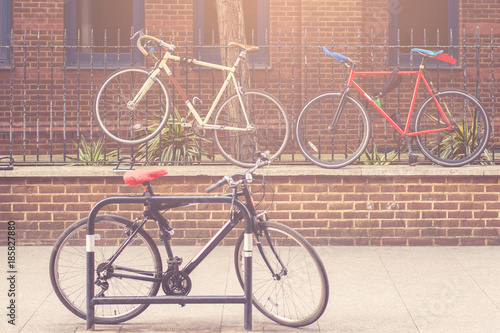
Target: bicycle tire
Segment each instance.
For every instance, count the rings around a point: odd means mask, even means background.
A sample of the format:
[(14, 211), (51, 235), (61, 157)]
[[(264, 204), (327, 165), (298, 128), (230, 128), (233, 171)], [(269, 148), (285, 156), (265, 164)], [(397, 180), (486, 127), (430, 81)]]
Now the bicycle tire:
[(360, 101), (349, 95), (345, 95), (345, 103), (341, 110), (338, 120), (334, 127), (330, 128), (332, 124), (334, 115), (337, 111), (341, 96), (340, 92), (326, 92), (315, 97), (304, 106), (299, 115), (296, 128), (296, 136), (299, 149), (306, 159), (323, 168), (341, 168), (352, 163), (366, 150), (370, 137), (370, 131), (368, 114)]
[[(329, 293), (329, 286), (327, 274), (324, 266), (316, 251), (308, 241), (296, 231), (282, 224), (271, 222), (258, 222), (258, 229), (262, 236), (260, 237), (261, 245), (260, 249), (254, 240), (252, 263), (253, 303), (258, 310), (272, 320), (282, 325), (293, 327), (300, 327), (309, 325), (317, 320), (324, 312), (328, 303)], [(241, 286), (244, 290), (244, 243), (244, 234), (242, 234), (237, 241), (234, 255), (237, 277)], [(280, 259), (286, 267), (286, 273), (278, 277), (274, 276), (265, 263), (263, 253), (274, 270), (283, 274), (285, 270), (280, 269), (281, 265), (269, 246), (268, 239), (272, 239), (274, 248)], [(270, 238), (264, 237), (267, 232)]]
[[(57, 296), (66, 308), (82, 319), (86, 319), (86, 233), (88, 217), (75, 222), (58, 238), (50, 257), (50, 277), (52, 286)], [(113, 265), (115, 271), (120, 270), (118, 266), (136, 269), (145, 270), (157, 277), (162, 277), (162, 266), (160, 254), (154, 242), (147, 232), (141, 229), (135, 238), (123, 251)], [(95, 222), (95, 269), (100, 264), (105, 262), (116, 250), (125, 238), (124, 232), (132, 227), (133, 222), (120, 216), (110, 215), (97, 215)], [(107, 280), (109, 288), (103, 296), (155, 296), (162, 282), (150, 282), (121, 278), (111, 278)], [(115, 324), (132, 319), (144, 311), (150, 304), (117, 304), (113, 305), (95, 305), (95, 323), (100, 324)], [(96, 295), (102, 289), (98, 286), (94, 286)], [(135, 274), (130, 271), (126, 271), (127, 274)]]
[[(464, 91), (458, 90), (445, 90), (434, 94), (453, 125), (457, 124), (454, 131), (440, 131), (416, 136), (417, 143), (423, 154), (432, 161), (437, 164), (448, 167), (456, 167), (468, 164), (480, 157), (486, 147), (490, 135), (491, 127), (488, 116), (483, 106), (475, 97)], [(433, 97), (429, 95), (416, 112), (414, 128), (417, 132), (447, 127), (447, 125), (439, 114)]]
[[(291, 127), (288, 115), (285, 109), (279, 100), (266, 92), (258, 90), (245, 90), (242, 94), (242, 100), (248, 112), (247, 113), (250, 117), (249, 121), (255, 128), (254, 130), (246, 131), (227, 130), (227, 129), (214, 130), (214, 140), (217, 148), (225, 159), (235, 165), (246, 168), (254, 166), (257, 159), (257, 152), (263, 152), (267, 150), (270, 152), (269, 157), (276, 160), (283, 152), (290, 138)], [(217, 111), (214, 122), (215, 125), (228, 126), (244, 129), (247, 125), (246, 119), (241, 107), (240, 101), (237, 94), (233, 94), (224, 101)]]
[(99, 126), (104, 133), (117, 142), (127, 145), (134, 145), (144, 143), (159, 134), (166, 124), (169, 117), (171, 106), (171, 100), (168, 88), (161, 78), (157, 77), (137, 105), (132, 105), (132, 100), (144, 84), (150, 80), (150, 73), (144, 68), (127, 68), (116, 71), (107, 77), (99, 89), (96, 99), (96, 118)]

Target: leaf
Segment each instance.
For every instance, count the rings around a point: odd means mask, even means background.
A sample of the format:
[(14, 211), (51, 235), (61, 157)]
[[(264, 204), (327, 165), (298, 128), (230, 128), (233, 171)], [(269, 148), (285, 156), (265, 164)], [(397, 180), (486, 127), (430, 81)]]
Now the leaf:
[[(199, 142), (212, 142), (212, 139), (201, 138), (196, 135), (190, 127), (185, 127), (181, 124), (186, 123), (186, 119), (181, 116), (177, 108), (173, 108), (168, 120), (165, 126), (162, 130), (160, 134), (147, 142), (140, 145), (137, 150), (134, 157), (138, 161), (145, 160), (153, 162), (166, 161), (179, 163), (200, 161), (201, 158), (206, 156), (210, 157), (209, 153), (203, 150), (200, 153), (201, 147)], [(149, 125), (151, 129), (155, 129), (160, 121), (160, 117), (156, 116), (154, 122)], [(162, 103), (162, 113), (166, 112)]]

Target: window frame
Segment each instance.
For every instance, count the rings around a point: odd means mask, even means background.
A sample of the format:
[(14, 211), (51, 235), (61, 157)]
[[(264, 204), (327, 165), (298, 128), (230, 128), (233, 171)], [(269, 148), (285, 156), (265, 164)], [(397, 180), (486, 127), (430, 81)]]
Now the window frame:
[(11, 10), (12, 6), (11, 4), (11, 0), (0, 0), (1, 12), (0, 22), (1, 26), (0, 45), (0, 68), (6, 69), (10, 69), (11, 65), (10, 47), (11, 33)]
[[(113, 52), (113, 51), (102, 53), (98, 52), (88, 53), (78, 53), (77, 48), (77, 12), (77, 0), (67, 0), (64, 9), (64, 25), (66, 33), (66, 37), (65, 46), (67, 47), (66, 56), (66, 67), (73, 68), (91, 68), (116, 68), (125, 66), (138, 65), (143, 64), (143, 55), (135, 46), (138, 36), (131, 40), (132, 52), (128, 53)], [(145, 0), (133, 0), (133, 26), (134, 32), (144, 29), (145, 17), (144, 4)]]
[[(399, 19), (399, 11), (397, 10), (399, 6), (399, 0), (389, 0), (389, 43), (390, 47), (389, 52), (389, 65), (394, 68), (396, 67), (403, 68), (414, 68), (419, 66), (422, 58), (421, 55), (413, 53), (399, 53), (398, 43)], [(444, 52), (457, 59), (457, 63), (452, 67), (458, 66), (459, 19), (459, 7), (458, 0), (448, 0), (448, 37), (450, 37), (450, 29), (452, 33), (452, 38), (451, 45), (438, 45)], [(439, 66), (443, 67), (444, 63), (434, 59), (428, 59), (426, 62), (426, 68), (438, 68)], [(437, 45), (429, 45), (425, 47), (435, 50)], [(418, 45), (417, 47), (422, 47), (422, 45)]]
[[(194, 30), (193, 33), (194, 57), (200, 60), (219, 64), (221, 63), (221, 59), (218, 45), (211, 47), (203, 47), (202, 40), (204, 33), (204, 6), (205, 0), (194, 0), (193, 25)], [(267, 50), (266, 46), (267, 38), (266, 33), (269, 29), (269, 0), (254, 0), (258, 2), (257, 6), (258, 22), (257, 39), (260, 43), (256, 43), (260, 48), (257, 53), (249, 54), (248, 58), (250, 67), (257, 68), (267, 68)], [(247, 36), (247, 44), (252, 44), (251, 37)]]

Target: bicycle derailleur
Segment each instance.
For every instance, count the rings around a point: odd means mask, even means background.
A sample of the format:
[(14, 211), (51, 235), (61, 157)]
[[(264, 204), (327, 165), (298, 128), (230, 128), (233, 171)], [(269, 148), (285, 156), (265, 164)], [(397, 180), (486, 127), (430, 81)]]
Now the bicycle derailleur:
[(103, 262), (98, 265), (98, 266), (96, 270), (98, 277), (94, 283), (96, 286), (101, 288), (101, 291), (96, 294), (96, 297), (105, 297), (104, 293), (108, 290), (110, 284), (106, 281), (111, 277), (111, 275), (115, 269), (111, 266), (109, 266), (107, 262)]

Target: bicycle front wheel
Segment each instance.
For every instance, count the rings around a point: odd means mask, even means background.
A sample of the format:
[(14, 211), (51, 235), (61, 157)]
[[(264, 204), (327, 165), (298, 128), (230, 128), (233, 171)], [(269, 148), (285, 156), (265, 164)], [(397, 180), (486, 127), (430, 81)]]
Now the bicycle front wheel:
[[(269, 158), (278, 158), (284, 151), (290, 137), (291, 128), (288, 115), (280, 101), (266, 92), (258, 90), (246, 90), (242, 95), (242, 104), (237, 94), (232, 95), (223, 102), (216, 114), (214, 124), (222, 128), (214, 130), (214, 140), (217, 148), (226, 160), (238, 166), (248, 168), (254, 166), (257, 159), (256, 152), (269, 150)], [(241, 107), (243, 103), (245, 110)]]
[[(127, 68), (115, 72), (106, 78), (99, 90), (96, 99), (96, 117), (99, 125), (105, 134), (117, 142), (128, 145), (141, 144), (158, 135), (167, 122), (170, 111), (171, 101), (168, 88), (159, 76), (152, 80), (148, 71), (141, 68)], [(137, 99), (139, 93), (142, 97)], [(150, 84), (149, 88), (145, 87)]]
[(344, 96), (344, 104), (340, 109), (335, 122), (334, 117), (341, 101), (341, 93), (335, 92), (328, 92), (316, 96), (304, 106), (298, 117), (296, 131), (296, 136), (299, 148), (303, 155), (314, 164), (324, 168), (340, 168), (348, 165), (355, 161), (365, 150), (370, 137), (370, 132), (368, 116), (366, 110), (358, 100), (348, 95)]
[[(282, 224), (271, 222), (258, 222), (260, 244), (255, 243), (254, 237), (252, 264), (253, 304), (266, 316), (279, 324), (294, 327), (306, 326), (316, 321), (323, 313), (327, 306), (329, 295), (329, 286), (326, 271), (322, 262), (317, 253), (307, 240), (297, 232)], [(235, 251), (235, 261), (237, 278), (244, 289), (244, 246), (243, 242), (244, 234), (242, 234), (237, 241)]]
[(424, 101), (416, 113), (415, 122), (415, 132), (429, 132), (416, 136), (417, 143), (423, 154), (436, 164), (449, 167), (457, 167), (470, 163), (481, 156), (487, 144), (491, 129), (490, 123), (485, 109), (475, 97), (463, 91), (457, 90), (446, 90), (434, 94), (449, 121), (454, 126), (453, 130), (438, 131), (449, 126), (438, 111), (434, 98), (430, 96)]
[[(102, 277), (98, 280), (97, 270), (104, 266), (117, 251), (134, 227), (133, 222), (120, 216), (108, 215), (97, 215), (95, 223), (95, 271), (93, 283), (99, 280), (99, 285), (94, 286), (96, 295), (107, 288), (100, 297), (115, 296), (154, 296), (158, 291), (162, 281), (148, 281), (133, 278), (157, 278), (161, 280), (162, 272), (161, 258), (155, 243), (147, 233), (141, 229), (114, 262), (108, 272), (115, 274), (125, 274), (129, 277)], [(52, 251), (50, 259), (50, 277), (53, 288), (60, 301), (73, 313), (81, 318), (86, 319), (86, 233), (88, 218), (84, 218), (71, 225), (58, 239)], [(95, 305), (95, 321), (99, 324), (116, 324), (133, 318), (141, 313), (147, 308), (149, 304), (115, 304), (111, 305)]]

